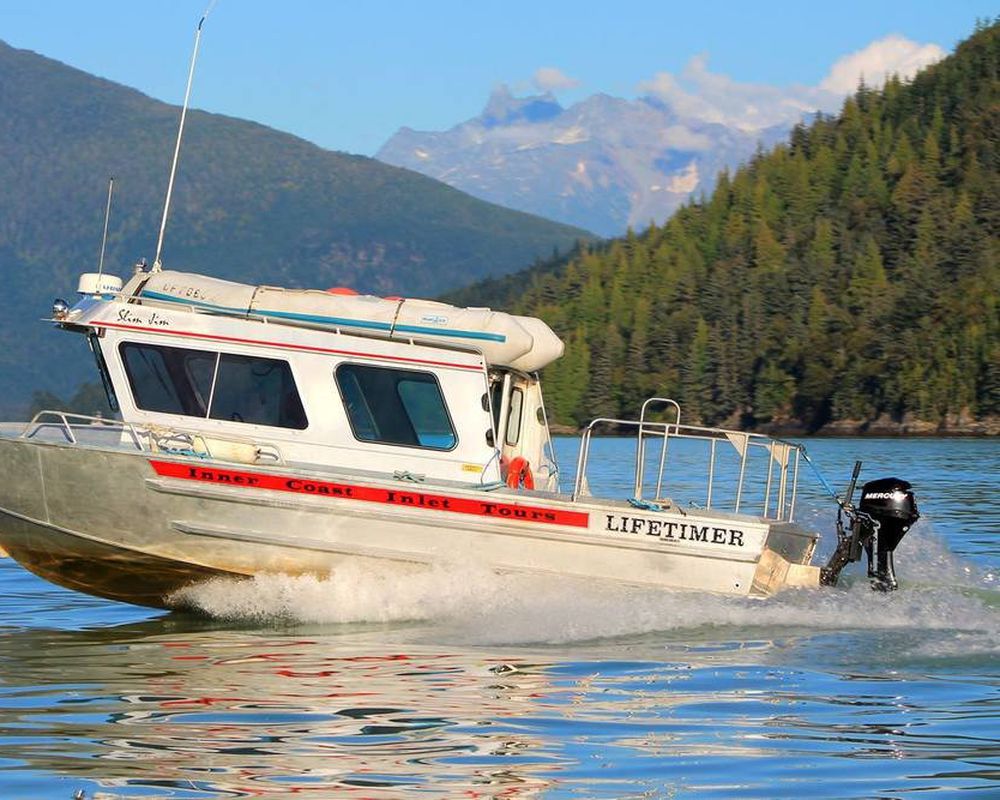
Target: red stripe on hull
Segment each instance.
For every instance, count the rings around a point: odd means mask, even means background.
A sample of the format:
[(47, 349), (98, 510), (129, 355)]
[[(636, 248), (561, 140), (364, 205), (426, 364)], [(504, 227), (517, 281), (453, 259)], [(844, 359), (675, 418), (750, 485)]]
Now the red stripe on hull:
[(185, 463), (150, 460), (150, 464), (158, 476), (214, 484), (256, 489), (280, 491), (338, 499), (351, 500), (488, 517), (520, 522), (558, 525), (586, 528), (590, 521), (587, 513), (510, 503), (434, 494), (417, 491), (371, 487), (337, 483), (292, 476), (242, 471)]

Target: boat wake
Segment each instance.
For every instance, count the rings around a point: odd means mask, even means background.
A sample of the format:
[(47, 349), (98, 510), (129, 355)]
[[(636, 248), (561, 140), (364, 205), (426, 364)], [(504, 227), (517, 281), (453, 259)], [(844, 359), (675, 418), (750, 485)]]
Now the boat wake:
[[(614, 639), (698, 646), (697, 642), (812, 637), (835, 632), (874, 636), (906, 642), (906, 652), (916, 657), (984, 656), (1000, 654), (1000, 597), (997, 576), (955, 556), (925, 521), (911, 532), (906, 549), (922, 558), (907, 558), (901, 589), (893, 593), (873, 593), (859, 568), (836, 589), (790, 590), (765, 600), (646, 588), (604, 585), (565, 577), (500, 574), (464, 561), (421, 572), (345, 567), (326, 577), (263, 575), (247, 580), (215, 579), (187, 589), (173, 598), (185, 606), (217, 619), (260, 624), (395, 624), (396, 634), (470, 646), (559, 645)], [(400, 627), (399, 623), (424, 623)]]

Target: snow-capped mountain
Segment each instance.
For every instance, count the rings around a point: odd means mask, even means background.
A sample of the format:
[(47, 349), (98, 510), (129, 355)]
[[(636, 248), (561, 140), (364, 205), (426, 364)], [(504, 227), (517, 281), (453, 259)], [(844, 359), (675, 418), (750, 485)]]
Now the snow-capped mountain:
[(629, 101), (599, 93), (564, 109), (552, 94), (516, 98), (503, 86), (494, 91), (481, 115), (443, 132), (422, 132), (403, 127), (375, 154), (379, 160), (425, 174), (485, 200), (579, 226), (605, 236), (622, 235), (628, 226), (642, 230), (652, 221), (661, 223), (692, 194), (710, 191), (721, 168), (734, 167), (753, 154), (759, 143), (766, 147), (788, 135), (788, 124), (753, 130), (681, 116), (667, 103), (652, 96)]

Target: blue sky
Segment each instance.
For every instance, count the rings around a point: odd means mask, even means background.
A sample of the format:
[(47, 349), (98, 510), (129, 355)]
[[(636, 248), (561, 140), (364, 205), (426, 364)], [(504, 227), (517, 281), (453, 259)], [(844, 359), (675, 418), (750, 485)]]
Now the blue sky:
[[(929, 0), (810, 3), (761, 0), (754, 2), (574, 2), (505, 0), (501, 3), (283, 0), (218, 0), (206, 23), (192, 103), (196, 107), (262, 122), (331, 148), (371, 155), (400, 126), (434, 130), (447, 128), (480, 112), (492, 87), (505, 82), (517, 92), (532, 92), (532, 76), (542, 67), (554, 68), (577, 83), (557, 93), (565, 104), (599, 91), (630, 98), (659, 74), (679, 75), (698, 56), (710, 72), (743, 84), (818, 86), (841, 58), (891, 34), (948, 51), (971, 31), (977, 18), (997, 15), (997, 4), (980, 0)], [(168, 102), (181, 102), (194, 28), (208, 0), (0, 0), (0, 39), (138, 89)]]

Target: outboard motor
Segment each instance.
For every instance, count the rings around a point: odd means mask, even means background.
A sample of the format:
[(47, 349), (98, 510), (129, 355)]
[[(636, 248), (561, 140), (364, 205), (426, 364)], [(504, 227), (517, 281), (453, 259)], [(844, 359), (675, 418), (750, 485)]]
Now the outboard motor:
[[(896, 478), (886, 478), (864, 483), (860, 504), (854, 508), (851, 501), (862, 462), (857, 462), (845, 499), (840, 503), (841, 511), (838, 515), (838, 544), (826, 566), (821, 569), (820, 582), (825, 585), (835, 585), (841, 571), (848, 563), (860, 560), (862, 549), (866, 552), (869, 578), (873, 589), (881, 591), (892, 591), (898, 586), (894, 570), (893, 553), (904, 535), (920, 516), (909, 482)], [(843, 524), (845, 514), (850, 525)]]
[(874, 588), (883, 591), (894, 590), (898, 585), (894, 571), (893, 552), (905, 534), (920, 516), (909, 482), (896, 478), (885, 478), (864, 484), (857, 512), (869, 518), (863, 522), (875, 529), (865, 542), (868, 565), (868, 574)]

